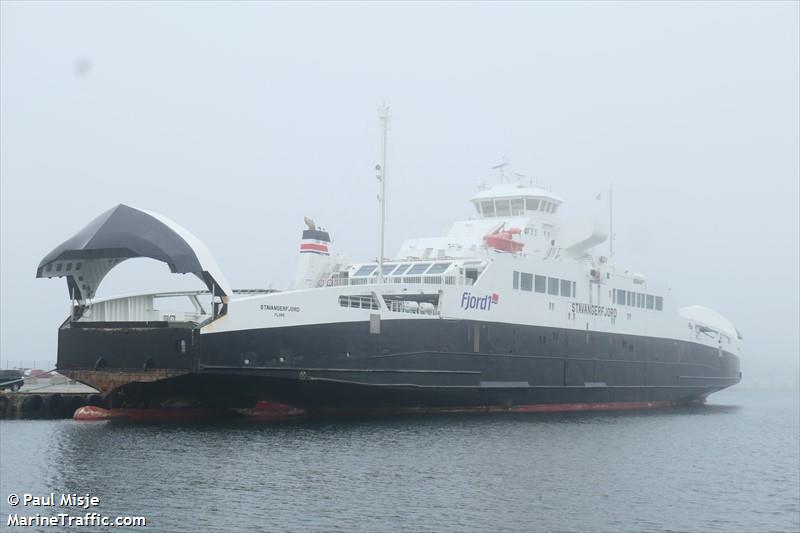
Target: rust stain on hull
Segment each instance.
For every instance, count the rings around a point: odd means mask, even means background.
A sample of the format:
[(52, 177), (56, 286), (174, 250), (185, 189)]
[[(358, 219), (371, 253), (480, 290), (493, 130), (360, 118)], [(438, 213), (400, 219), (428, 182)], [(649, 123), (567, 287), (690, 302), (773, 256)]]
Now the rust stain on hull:
[(153, 369), (145, 371), (134, 371), (118, 370), (114, 371), (96, 370), (59, 370), (59, 372), (71, 379), (93, 387), (106, 397), (123, 386), (133, 383), (147, 383), (181, 376), (191, 372), (187, 370), (163, 369)]

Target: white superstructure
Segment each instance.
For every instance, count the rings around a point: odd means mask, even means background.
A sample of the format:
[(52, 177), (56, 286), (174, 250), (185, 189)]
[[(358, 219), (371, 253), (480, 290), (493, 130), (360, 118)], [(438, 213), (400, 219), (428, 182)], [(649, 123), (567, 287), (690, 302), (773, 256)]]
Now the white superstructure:
[[(350, 322), (378, 315), (380, 320), (431, 319), (473, 320), (685, 340), (717, 347), (738, 355), (741, 337), (731, 323), (712, 310), (698, 307), (679, 309), (669, 290), (643, 276), (616, 265), (591, 249), (607, 240), (603, 230), (584, 222), (561, 221), (559, 209), (564, 200), (550, 191), (514, 184), (502, 184), (481, 191), (471, 199), (480, 218), (455, 222), (446, 236), (407, 239), (394, 257), (384, 262), (382, 284), (379, 279), (377, 261), (340, 264), (337, 268), (319, 272), (317, 278), (308, 282), (315, 287), (232, 300), (229, 314), (203, 328), (203, 333), (318, 323)], [(488, 308), (472, 302), (488, 297), (495, 300)]]

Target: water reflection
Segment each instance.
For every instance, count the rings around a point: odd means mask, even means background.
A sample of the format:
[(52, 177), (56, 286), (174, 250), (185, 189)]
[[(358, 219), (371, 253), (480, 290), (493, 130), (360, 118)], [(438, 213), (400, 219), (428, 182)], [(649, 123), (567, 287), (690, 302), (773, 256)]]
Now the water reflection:
[(421, 529), (451, 530), (540, 529), (577, 530), (618, 529), (744, 530), (753, 528), (798, 529), (798, 469), (796, 453), (797, 409), (783, 399), (779, 401), (740, 401), (650, 411), (419, 416), (259, 422), (237, 421), (174, 424), (76, 423), (71, 421), (3, 422), (4, 436), (11, 427), (26, 444), (3, 441), (3, 485), (42, 491), (89, 493), (102, 497), (102, 513), (145, 515), (157, 531), (218, 531), (268, 529), (354, 530)]

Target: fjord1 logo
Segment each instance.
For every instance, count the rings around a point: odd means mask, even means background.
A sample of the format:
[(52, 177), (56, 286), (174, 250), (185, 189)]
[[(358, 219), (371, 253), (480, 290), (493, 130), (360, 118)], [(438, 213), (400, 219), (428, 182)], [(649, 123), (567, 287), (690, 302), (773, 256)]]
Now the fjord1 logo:
[(473, 295), (469, 292), (462, 293), (461, 307), (464, 309), (469, 309), (490, 310), (492, 305), (498, 304), (499, 300), (499, 293), (494, 293), (481, 297)]

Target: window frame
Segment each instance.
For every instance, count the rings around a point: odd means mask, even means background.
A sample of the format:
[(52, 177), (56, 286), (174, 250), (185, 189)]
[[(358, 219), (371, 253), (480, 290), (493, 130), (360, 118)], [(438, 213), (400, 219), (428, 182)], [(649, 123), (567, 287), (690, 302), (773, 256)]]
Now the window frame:
[(552, 277), (547, 277), (547, 294), (550, 295), (559, 296), (560, 280), (561, 279)]
[[(562, 279), (560, 281), (560, 295), (563, 296), (568, 297), (572, 297), (571, 290), (571, 281)], [(566, 286), (566, 290), (565, 292), (565, 288)]]
[[(421, 275), (425, 273), (432, 264), (433, 263), (427, 262), (429, 263), (414, 263), (411, 268), (407, 271), (405, 275), (411, 276), (412, 275)], [(418, 269), (421, 267), (425, 267), (420, 270)]]
[[(542, 294), (547, 294), (547, 277), (542, 275), (534, 275), (534, 292)], [(540, 289), (541, 286), (541, 291)]]
[[(511, 204), (509, 199), (495, 199), (495, 212), (497, 217), (507, 217), (511, 216)], [(504, 213), (501, 213), (501, 206), (504, 206)]]
[(438, 274), (442, 274), (448, 270), (452, 264), (452, 262), (438, 262), (433, 264), (425, 273), (429, 275)]
[(404, 274), (410, 267), (413, 263), (403, 263), (405, 264), (401, 264), (397, 265), (397, 268), (393, 271), (391, 275), (396, 276), (400, 276)]
[[(377, 270), (378, 266), (377, 264), (371, 264), (366, 265), (362, 265), (357, 271), (353, 273), (352, 277), (367, 277), (373, 274)], [(371, 269), (367, 272), (366, 269)], [(362, 273), (362, 271), (365, 272), (366, 273)]]

